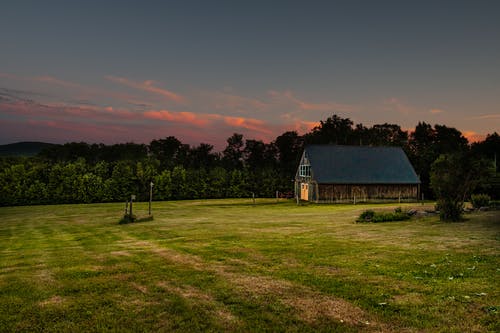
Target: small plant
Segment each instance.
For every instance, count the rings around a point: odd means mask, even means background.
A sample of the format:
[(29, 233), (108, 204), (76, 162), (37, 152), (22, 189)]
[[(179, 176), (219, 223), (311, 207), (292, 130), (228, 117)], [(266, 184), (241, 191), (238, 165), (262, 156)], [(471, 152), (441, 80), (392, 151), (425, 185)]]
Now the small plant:
[(461, 216), (463, 209), (463, 204), (461, 203), (453, 202), (452, 200), (442, 199), (438, 199), (435, 207), (437, 212), (439, 211), (440, 220), (445, 221), (461, 221)]
[(372, 210), (367, 210), (363, 212), (356, 221), (359, 222), (371, 222), (375, 214), (376, 213)]
[(471, 195), (471, 202), (474, 208), (477, 209), (488, 206), (490, 204), (491, 198), (489, 195), (485, 194), (475, 194)]
[(356, 221), (359, 222), (372, 222), (376, 223), (381, 222), (397, 221), (401, 221), (410, 219), (409, 213), (403, 212), (401, 208), (396, 208), (394, 212), (376, 212), (372, 210), (367, 210), (362, 213)]
[(119, 222), (119, 224), (124, 224), (133, 223), (138, 218), (135, 215), (125, 214)]
[(123, 224), (136, 223), (143, 222), (152, 221), (154, 220), (153, 215), (150, 215), (142, 217), (138, 217), (135, 215), (130, 216), (128, 213), (126, 216), (125, 214), (119, 222), (119, 224)]

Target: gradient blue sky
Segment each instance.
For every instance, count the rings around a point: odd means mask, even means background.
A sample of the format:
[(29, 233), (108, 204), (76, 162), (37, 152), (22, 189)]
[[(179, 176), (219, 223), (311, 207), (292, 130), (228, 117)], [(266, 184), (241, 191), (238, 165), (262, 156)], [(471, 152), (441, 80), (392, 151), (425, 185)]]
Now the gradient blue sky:
[(469, 137), (476, 139), (500, 129), (500, 1), (82, 1), (2, 1), (0, 28), (0, 143), (34, 140), (52, 142), (82, 141), (111, 143), (131, 141), (142, 142), (173, 135), (189, 144), (210, 143), (221, 149), (232, 132), (244, 133), (245, 137), (270, 141), (287, 129), (302, 133), (334, 113), (366, 125), (389, 122), (410, 130), (420, 121), (443, 124), (456, 127)]

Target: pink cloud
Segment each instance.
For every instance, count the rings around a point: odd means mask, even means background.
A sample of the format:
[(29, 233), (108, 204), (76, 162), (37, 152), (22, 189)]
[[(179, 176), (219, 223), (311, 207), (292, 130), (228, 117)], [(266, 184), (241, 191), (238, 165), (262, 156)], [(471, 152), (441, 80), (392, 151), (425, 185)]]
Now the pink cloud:
[(135, 96), (119, 92), (108, 91), (104, 89), (86, 86), (81, 84), (64, 80), (48, 75), (32, 77), (24, 77), (0, 72), (0, 77), (6, 78), (12, 80), (23, 81), (31, 83), (47, 85), (56, 85), (66, 89), (65, 94), (71, 92), (75, 95), (71, 98), (78, 100), (85, 100), (97, 97), (105, 98), (109, 99), (110, 98), (116, 101), (124, 102), (133, 105), (138, 103), (147, 104), (143, 102), (137, 102), (139, 99)]
[[(131, 128), (127, 126), (122, 126), (110, 124), (94, 124), (60, 120), (56, 121), (50, 120), (0, 120), (0, 126), (5, 127), (5, 131), (0, 134), (0, 140), (7, 142), (25, 141), (27, 138), (31, 140), (58, 143), (62, 143), (72, 141), (83, 141), (91, 143), (95, 142), (118, 143), (129, 142), (137, 139), (130, 136)], [(26, 137), (26, 133), (29, 133), (29, 137)]]
[(288, 125), (286, 130), (294, 130), (298, 132), (299, 134), (303, 134), (308, 132), (312, 130), (314, 128), (320, 125), (320, 122), (315, 122), (299, 120), (296, 120), (296, 121), (289, 125)]
[(137, 82), (126, 78), (111, 76), (106, 76), (105, 78), (113, 82), (121, 84), (130, 87), (141, 90), (160, 95), (167, 99), (167, 100), (172, 101), (178, 103), (183, 103), (187, 100), (182, 96), (166, 89), (160, 88), (155, 86), (155, 82), (151, 80), (147, 80), (142, 82)]
[(233, 127), (242, 128), (250, 130), (267, 134), (271, 134), (270, 130), (266, 125), (264, 121), (256, 119), (239, 117), (231, 117), (227, 116), (223, 118), (226, 124)]
[(172, 122), (177, 122), (195, 125), (196, 126), (206, 126), (209, 122), (209, 116), (204, 115), (200, 115), (190, 112), (176, 112), (164, 110), (157, 111), (151, 110), (153, 111), (147, 111), (143, 113), (146, 118), (169, 121)]
[(441, 109), (439, 109), (433, 108), (435, 109), (431, 109), (430, 108), (429, 113), (433, 114), (437, 114), (444, 113), (445, 111)]
[(79, 84), (59, 79), (56, 78), (51, 76), (39, 76), (41, 77), (38, 77), (30, 78), (35, 81), (53, 84), (59, 85), (64, 87), (73, 88), (83, 88), (83, 86)]
[(45, 104), (29, 103), (21, 101), (0, 103), (0, 114), (6, 114), (17, 117), (21, 116), (31, 120), (41, 119), (58, 120), (70, 119), (75, 120), (79, 120), (83, 122), (94, 122), (98, 121), (117, 122), (121, 120), (132, 120), (140, 118), (140, 114), (121, 109), (115, 109), (111, 107), (83, 106), (70, 106), (63, 104), (55, 104), (49, 103)]
[(0, 77), (16, 80), (21, 80), (24, 79), (19, 76), (7, 73), (0, 72)]
[(469, 118), (470, 119), (500, 119), (500, 114), (485, 114), (487, 115), (483, 115)]
[(269, 91), (268, 94), (276, 101), (281, 101), (282, 104), (287, 103), (293, 105), (300, 110), (305, 111), (317, 111), (340, 112), (351, 112), (356, 109), (351, 105), (344, 104), (332, 102), (314, 103), (308, 102), (298, 98), (295, 94), (290, 91), (279, 92), (277, 91)]
[(57, 127), (57, 122), (54, 121), (40, 120), (29, 119), (27, 122), (28, 124), (32, 125), (48, 127)]
[(161, 120), (188, 124), (200, 127), (206, 127), (210, 126), (219, 127), (221, 123), (233, 128), (239, 128), (249, 130), (260, 133), (271, 134), (272, 132), (264, 121), (258, 119), (241, 117), (224, 116), (219, 114), (198, 114), (190, 112), (177, 112), (165, 110), (155, 111), (153, 110), (144, 112), (144, 117), (151, 119)]
[(484, 141), (486, 137), (486, 135), (480, 134), (473, 131), (466, 131), (462, 132), (463, 136), (471, 143), (475, 142)]

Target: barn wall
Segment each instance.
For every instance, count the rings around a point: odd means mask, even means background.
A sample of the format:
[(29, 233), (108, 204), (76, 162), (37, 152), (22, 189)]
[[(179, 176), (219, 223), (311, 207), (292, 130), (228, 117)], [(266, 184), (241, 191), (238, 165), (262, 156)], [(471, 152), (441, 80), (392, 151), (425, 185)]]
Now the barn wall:
[(317, 202), (346, 202), (383, 201), (416, 201), (418, 198), (418, 185), (414, 184), (403, 184), (399, 185), (389, 184), (385, 185), (371, 184), (363, 185), (355, 184), (318, 184), (317, 189)]

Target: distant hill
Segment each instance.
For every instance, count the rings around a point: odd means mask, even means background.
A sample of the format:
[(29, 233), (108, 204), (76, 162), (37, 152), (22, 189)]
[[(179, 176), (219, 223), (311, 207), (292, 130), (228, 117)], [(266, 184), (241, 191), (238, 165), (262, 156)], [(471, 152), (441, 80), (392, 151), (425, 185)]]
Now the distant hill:
[(55, 146), (55, 144), (40, 142), (20, 142), (16, 143), (8, 144), (4, 145), (0, 145), (0, 156), (24, 156), (28, 157), (37, 155), (43, 149)]

